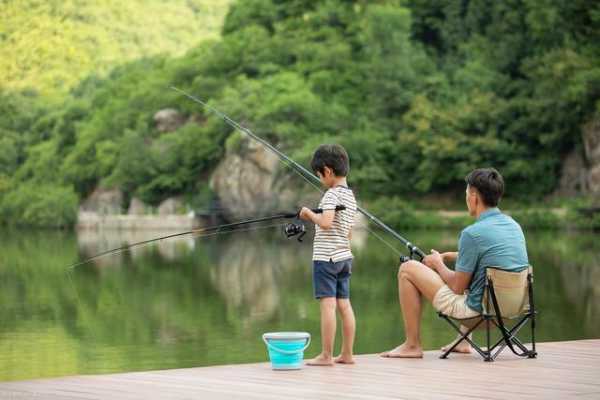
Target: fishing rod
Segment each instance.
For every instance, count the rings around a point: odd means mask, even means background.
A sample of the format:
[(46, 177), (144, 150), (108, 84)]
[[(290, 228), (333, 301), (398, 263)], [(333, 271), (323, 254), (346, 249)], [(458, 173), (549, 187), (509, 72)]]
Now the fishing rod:
[[(294, 167), (295, 171), (322, 192), (318, 185), (320, 185), (320, 179), (312, 173), (262, 138), (255, 134), (249, 129), (241, 125), (223, 113), (202, 100), (174, 86), (170, 86), (171, 89), (185, 96), (191, 100), (203, 106), (221, 118), (232, 127), (246, 134), (266, 147), (273, 152), (290, 167)], [(416, 259), (420, 261), (425, 257), (425, 253), (420, 249), (365, 209), (357, 205), (357, 210), (382, 229), (393, 237), (401, 242), (408, 250), (409, 256), (400, 255), (400, 261), (404, 262), (410, 259)]]
[[(189, 231), (172, 234), (160, 237), (138, 242), (109, 250), (99, 253), (82, 261), (70, 265), (67, 269), (73, 269), (78, 266), (85, 264), (89, 262), (109, 255), (116, 254), (126, 251), (132, 248), (167, 239), (193, 234), (209, 234), (231, 232), (235, 232), (237, 227), (264, 222), (285, 219), (299, 219), (299, 211), (294, 213), (282, 213), (270, 216), (262, 217), (208, 227), (195, 229)], [(303, 236), (307, 233), (304, 224), (300, 221), (286, 224), (283, 229), (284, 233), (287, 238), (298, 236), (297, 241), (302, 242)], [(347, 208), (343, 205), (337, 205), (335, 211), (342, 211)], [(314, 213), (319, 214), (323, 212), (321, 208), (311, 209)]]

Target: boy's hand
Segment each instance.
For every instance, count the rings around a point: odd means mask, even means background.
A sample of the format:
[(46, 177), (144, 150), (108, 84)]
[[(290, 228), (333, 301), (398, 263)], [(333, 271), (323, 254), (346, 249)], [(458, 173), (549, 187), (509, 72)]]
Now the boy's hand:
[(312, 214), (312, 210), (306, 207), (302, 207), (299, 213), (299, 218), (303, 220), (310, 221), (310, 214)]

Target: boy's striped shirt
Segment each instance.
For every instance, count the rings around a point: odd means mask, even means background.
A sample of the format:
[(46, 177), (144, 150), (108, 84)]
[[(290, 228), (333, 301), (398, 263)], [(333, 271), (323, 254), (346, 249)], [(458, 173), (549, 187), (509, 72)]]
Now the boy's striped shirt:
[(318, 261), (328, 261), (337, 262), (353, 258), (350, 247), (350, 242), (348, 236), (353, 226), (357, 208), (356, 200), (351, 189), (343, 186), (337, 186), (327, 190), (319, 203), (319, 208), (326, 210), (335, 210), (336, 206), (343, 205), (347, 208), (342, 211), (336, 211), (331, 229), (323, 229), (315, 224), (315, 235), (313, 249), (313, 260)]

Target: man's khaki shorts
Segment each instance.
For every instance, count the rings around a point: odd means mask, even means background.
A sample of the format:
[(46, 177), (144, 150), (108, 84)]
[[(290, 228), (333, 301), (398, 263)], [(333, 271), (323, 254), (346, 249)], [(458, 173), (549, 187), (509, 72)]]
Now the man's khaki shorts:
[(465, 319), (478, 316), (480, 313), (468, 307), (466, 303), (467, 294), (459, 295), (455, 293), (446, 285), (443, 285), (435, 295), (433, 301), (433, 305), (436, 309), (444, 314), (457, 319)]

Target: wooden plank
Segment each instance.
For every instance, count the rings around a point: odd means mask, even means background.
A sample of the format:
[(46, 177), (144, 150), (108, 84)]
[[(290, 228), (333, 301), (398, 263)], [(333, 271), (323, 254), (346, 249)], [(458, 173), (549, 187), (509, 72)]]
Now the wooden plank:
[(540, 355), (537, 360), (520, 359), (505, 351), (494, 363), (485, 363), (476, 355), (451, 355), (449, 359), (439, 360), (439, 352), (427, 352), (422, 360), (383, 359), (375, 355), (359, 355), (356, 365), (338, 365), (334, 367), (307, 367), (298, 371), (273, 371), (268, 363), (220, 366), (100, 375), (79, 376), (0, 383), (0, 398), (29, 399), (114, 399), (135, 400), (200, 398), (205, 399), (278, 399), (284, 397), (291, 399), (329, 398), (366, 399), (457, 399), (472, 398), (507, 399), (560, 398), (579, 397), (587, 399), (600, 398), (600, 383), (598, 379), (600, 368), (600, 340), (585, 340), (581, 341), (543, 343), (538, 346)]

